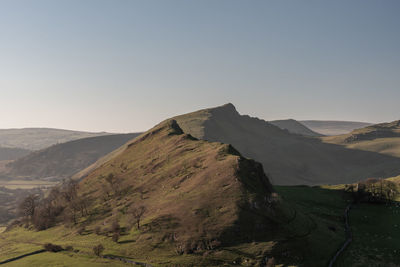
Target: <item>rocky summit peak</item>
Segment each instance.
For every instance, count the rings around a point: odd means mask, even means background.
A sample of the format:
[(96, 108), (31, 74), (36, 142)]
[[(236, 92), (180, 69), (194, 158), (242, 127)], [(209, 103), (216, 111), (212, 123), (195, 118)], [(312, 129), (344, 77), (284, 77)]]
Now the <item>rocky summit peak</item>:
[(225, 114), (238, 115), (239, 115), (238, 111), (237, 111), (235, 106), (231, 103), (227, 103), (227, 104), (213, 108), (210, 109), (210, 111), (215, 112), (221, 112)]

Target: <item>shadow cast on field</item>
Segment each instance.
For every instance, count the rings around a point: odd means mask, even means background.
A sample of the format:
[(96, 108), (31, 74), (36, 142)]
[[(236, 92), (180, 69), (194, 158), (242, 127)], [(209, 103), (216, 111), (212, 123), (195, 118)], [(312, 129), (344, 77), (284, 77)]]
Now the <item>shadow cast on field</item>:
[(122, 241), (118, 241), (118, 244), (122, 244), (133, 243), (137, 241), (135, 240), (124, 240)]

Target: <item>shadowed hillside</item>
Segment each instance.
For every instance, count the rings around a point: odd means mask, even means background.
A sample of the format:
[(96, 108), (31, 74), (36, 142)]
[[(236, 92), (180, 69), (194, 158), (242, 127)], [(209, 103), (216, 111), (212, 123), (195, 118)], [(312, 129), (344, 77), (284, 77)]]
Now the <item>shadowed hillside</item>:
[(28, 155), (6, 165), (6, 170), (3, 171), (3, 175), (15, 178), (34, 179), (43, 179), (60, 180), (76, 173), (90, 165), (100, 158), (121, 146), (133, 138), (140, 134), (135, 133), (130, 134), (110, 135), (95, 137), (85, 138), (51, 146), (51, 147), (38, 151), (33, 152)]
[(30, 153), (31, 151), (26, 149), (16, 148), (0, 147), (0, 161), (10, 160), (14, 160), (18, 158), (22, 157)]
[(287, 119), (289, 120), (280, 120), (270, 121), (268, 122), (282, 129), (287, 130), (291, 133), (298, 134), (305, 136), (324, 136), (321, 134), (313, 131), (301, 123), (297, 121), (292, 119)]
[(311, 120), (305, 120), (299, 122), (301, 123), (310, 129), (316, 132), (321, 134), (330, 136), (331, 135), (335, 135), (346, 134), (356, 129), (365, 127), (373, 124), (364, 122), (340, 121), (331, 121)]
[(195, 112), (175, 117), (184, 132), (189, 133), (197, 138), (213, 141), (217, 141), (231, 144), (239, 150), (244, 156), (252, 158), (262, 163), (273, 184), (332, 184), (356, 182), (367, 177), (390, 177), (399, 174), (400, 159), (376, 153), (350, 149), (338, 145), (322, 143), (318, 138), (306, 137), (292, 134), (277, 127), (265, 121), (245, 115), (240, 115), (231, 103), (220, 107), (202, 110)]
[(0, 129), (0, 146), (4, 147), (21, 148), (29, 150), (37, 150), (46, 148), (50, 146), (58, 143), (62, 143), (83, 138), (106, 135), (109, 133), (95, 133), (75, 131), (59, 129), (45, 128), (24, 128), (22, 129)]

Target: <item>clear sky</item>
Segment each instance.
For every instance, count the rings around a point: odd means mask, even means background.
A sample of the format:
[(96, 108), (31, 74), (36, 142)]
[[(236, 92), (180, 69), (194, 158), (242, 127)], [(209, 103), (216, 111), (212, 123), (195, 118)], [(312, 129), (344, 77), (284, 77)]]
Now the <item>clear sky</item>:
[(351, 120), (377, 122), (400, 119), (400, 1), (390, 0), (299, 1), (171, 0), (107, 0), (47, 0), (1, 0), (0, 5), (0, 128), (23, 127), (51, 127), (81, 130), (122, 132), (146, 130), (163, 119), (179, 114), (232, 102), (240, 113), (259, 117), (267, 120), (288, 118), (301, 119)]

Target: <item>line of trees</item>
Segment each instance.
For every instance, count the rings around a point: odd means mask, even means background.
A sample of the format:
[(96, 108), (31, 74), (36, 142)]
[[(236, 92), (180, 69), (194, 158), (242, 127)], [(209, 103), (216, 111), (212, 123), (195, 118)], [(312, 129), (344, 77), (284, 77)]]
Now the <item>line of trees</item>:
[(65, 222), (77, 224), (80, 217), (83, 217), (89, 215), (88, 211), (89, 199), (78, 195), (78, 183), (75, 181), (70, 179), (65, 181), (61, 185), (52, 188), (47, 197), (41, 199), (36, 195), (30, 195), (23, 199), (18, 208), (18, 213), (26, 224), (32, 223), (37, 230), (44, 230), (54, 225), (58, 220), (62, 220)]

